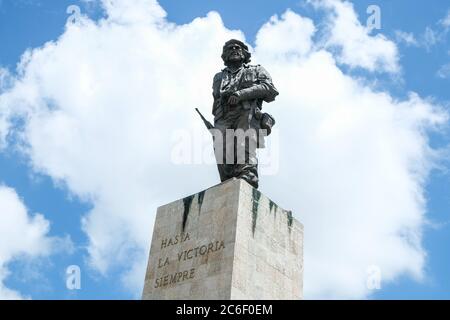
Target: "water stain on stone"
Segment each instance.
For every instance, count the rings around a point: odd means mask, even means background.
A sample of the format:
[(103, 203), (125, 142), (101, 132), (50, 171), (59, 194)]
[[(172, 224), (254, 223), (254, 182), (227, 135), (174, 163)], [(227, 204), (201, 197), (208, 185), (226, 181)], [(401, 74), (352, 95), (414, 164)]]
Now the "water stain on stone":
[(291, 229), (293, 221), (292, 211), (288, 211), (287, 214), (287, 224), (289, 228), (289, 231), (291, 231)]
[(205, 193), (205, 191), (201, 191), (198, 195), (198, 200), (197, 198), (198, 206), (198, 214), (200, 215), (202, 205)]
[(256, 227), (256, 223), (258, 212), (259, 201), (261, 196), (261, 194), (257, 189), (253, 189), (252, 192), (252, 234), (254, 235)]
[(190, 210), (194, 195), (189, 196), (184, 198), (183, 199), (184, 208), (183, 217), (182, 229), (184, 232), (186, 224), (187, 220)]
[(270, 212), (272, 212), (273, 208), (275, 208), (274, 211), (275, 217), (277, 212), (278, 206), (271, 200), (269, 200), (269, 204)]

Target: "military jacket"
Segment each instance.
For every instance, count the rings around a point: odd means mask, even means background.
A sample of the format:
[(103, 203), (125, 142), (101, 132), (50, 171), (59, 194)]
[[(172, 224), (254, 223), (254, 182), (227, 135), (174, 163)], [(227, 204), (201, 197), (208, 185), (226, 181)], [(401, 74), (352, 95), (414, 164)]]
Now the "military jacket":
[(213, 94), (214, 100), (212, 110), (215, 120), (221, 118), (228, 110), (228, 98), (233, 94), (238, 96), (243, 109), (262, 108), (262, 101), (270, 102), (274, 100), (278, 93), (268, 72), (261, 65), (253, 65), (243, 64), (241, 68), (233, 72), (227, 67), (213, 77)]

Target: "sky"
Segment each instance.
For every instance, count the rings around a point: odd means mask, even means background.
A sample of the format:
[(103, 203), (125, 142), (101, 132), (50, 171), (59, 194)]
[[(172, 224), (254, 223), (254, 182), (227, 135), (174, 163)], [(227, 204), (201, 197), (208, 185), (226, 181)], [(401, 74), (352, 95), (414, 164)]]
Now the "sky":
[[(212, 77), (224, 67), (220, 58), (223, 43), (230, 38), (242, 39), (251, 47), (252, 63), (264, 65), (281, 95), (263, 107), (278, 120), (267, 146), (260, 154), (261, 191), (296, 217), (305, 226), (304, 291), (305, 299), (450, 299), (450, 218), (449, 167), (450, 47), (450, 5), (443, 1), (366, 1), (312, 0), (308, 1), (120, 0), (0, 0), (0, 299), (140, 299), (155, 215), (158, 206), (200, 191), (219, 183), (208, 134), (192, 109), (198, 107), (210, 119)], [(79, 278), (73, 278), (73, 270), (79, 271)]]

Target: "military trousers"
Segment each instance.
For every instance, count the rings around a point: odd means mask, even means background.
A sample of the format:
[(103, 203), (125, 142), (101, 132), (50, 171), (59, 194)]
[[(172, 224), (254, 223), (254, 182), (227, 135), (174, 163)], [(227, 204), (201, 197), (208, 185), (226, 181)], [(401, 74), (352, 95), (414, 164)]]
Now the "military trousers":
[(249, 184), (258, 189), (258, 163), (256, 155), (257, 143), (257, 129), (254, 125), (255, 122), (253, 109), (245, 109), (240, 105), (230, 106), (223, 116), (215, 120), (214, 126), (216, 130), (214, 141), (214, 149), (220, 178), (222, 182), (234, 177), (246, 180)]

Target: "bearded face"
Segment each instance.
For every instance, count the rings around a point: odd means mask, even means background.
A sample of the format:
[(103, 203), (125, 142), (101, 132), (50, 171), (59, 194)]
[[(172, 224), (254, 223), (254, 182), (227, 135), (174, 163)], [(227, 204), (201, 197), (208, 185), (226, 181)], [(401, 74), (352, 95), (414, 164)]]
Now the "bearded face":
[(226, 64), (238, 64), (243, 63), (243, 62), (245, 58), (243, 50), (241, 46), (235, 43), (231, 43), (224, 48), (223, 57)]

